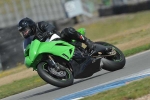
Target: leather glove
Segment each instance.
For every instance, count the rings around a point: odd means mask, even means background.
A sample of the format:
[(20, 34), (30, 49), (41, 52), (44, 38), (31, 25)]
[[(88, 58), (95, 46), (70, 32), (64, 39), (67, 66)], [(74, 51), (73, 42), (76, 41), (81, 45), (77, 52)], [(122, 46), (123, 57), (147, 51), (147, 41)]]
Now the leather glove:
[(70, 27), (69, 28), (65, 28), (62, 32), (63, 33), (68, 33), (72, 34), (76, 32), (76, 30), (74, 28)]

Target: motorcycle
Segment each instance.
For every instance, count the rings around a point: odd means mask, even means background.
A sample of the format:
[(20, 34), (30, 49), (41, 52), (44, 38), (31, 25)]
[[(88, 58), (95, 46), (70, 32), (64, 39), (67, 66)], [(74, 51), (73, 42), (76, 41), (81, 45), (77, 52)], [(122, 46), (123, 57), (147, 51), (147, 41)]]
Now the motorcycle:
[[(87, 47), (82, 46), (81, 43), (78, 42), (74, 40), (73, 39), (72, 43), (69, 43), (60, 39), (54, 39), (49, 42), (50, 41), (42, 42), (38, 41), (40, 40), (34, 39), (27, 47), (25, 51), (25, 65), (29, 68), (33, 67), (33, 70), (37, 71), (38, 75), (45, 81), (50, 84), (59, 87), (65, 87), (73, 84), (74, 80), (75, 79), (79, 79), (86, 78), (91, 76), (102, 69), (109, 71), (115, 71), (123, 68), (125, 65), (126, 60), (124, 55), (121, 50), (114, 46), (114, 45), (104, 42), (94, 42), (94, 50), (90, 51), (89, 51)], [(102, 49), (106, 49), (107, 46), (112, 47), (112, 48), (111, 52), (102, 52)], [(81, 28), (77, 30), (80, 34), (85, 35), (85, 28)]]

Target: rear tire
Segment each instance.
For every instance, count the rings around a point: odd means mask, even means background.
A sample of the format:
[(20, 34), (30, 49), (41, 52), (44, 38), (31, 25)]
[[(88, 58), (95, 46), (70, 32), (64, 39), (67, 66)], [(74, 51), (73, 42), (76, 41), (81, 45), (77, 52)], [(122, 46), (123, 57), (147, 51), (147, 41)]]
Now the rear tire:
[(102, 58), (101, 60), (103, 65), (102, 67), (104, 70), (111, 71), (115, 71), (121, 69), (125, 66), (126, 60), (124, 55), (121, 50), (114, 46), (114, 45), (104, 42), (95, 42), (96, 44), (100, 44), (106, 46), (110, 46), (114, 48), (117, 53), (115, 56)]
[(37, 67), (37, 71), (39, 75), (42, 79), (48, 83), (58, 87), (65, 87), (73, 84), (73, 80), (74, 80), (72, 73), (68, 68), (64, 68), (63, 67), (63, 71), (65, 69), (66, 75), (66, 77), (62, 79), (60, 78), (58, 78), (52, 75), (49, 75), (51, 74), (47, 71), (45, 71), (47, 70), (43, 67), (47, 65), (46, 64), (45, 62), (40, 62), (42, 63), (39, 63)]

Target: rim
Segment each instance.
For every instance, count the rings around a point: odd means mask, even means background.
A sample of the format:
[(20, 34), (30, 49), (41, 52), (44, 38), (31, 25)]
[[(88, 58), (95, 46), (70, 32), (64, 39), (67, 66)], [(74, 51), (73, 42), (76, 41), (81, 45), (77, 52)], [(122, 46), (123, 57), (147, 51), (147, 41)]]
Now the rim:
[(122, 61), (123, 57), (122, 59), (122, 55), (120, 51), (121, 50), (119, 50), (116, 48), (112, 46), (113, 48), (116, 52), (116, 54), (115, 55), (106, 57), (107, 59), (118, 62)]
[[(66, 80), (70, 79), (70, 74), (69, 69), (65, 68), (65, 70), (62, 70), (62, 69), (58, 71), (56, 70), (57, 69), (50, 66), (46, 63), (44, 63), (42, 67), (42, 69), (52, 77), (60, 81), (68, 81)], [(61, 74), (65, 74), (64, 73), (66, 74), (64, 76), (60, 76), (56, 74), (57, 72)], [(61, 66), (62, 66), (62, 65), (61, 64)], [(53, 73), (54, 72), (56, 73)]]

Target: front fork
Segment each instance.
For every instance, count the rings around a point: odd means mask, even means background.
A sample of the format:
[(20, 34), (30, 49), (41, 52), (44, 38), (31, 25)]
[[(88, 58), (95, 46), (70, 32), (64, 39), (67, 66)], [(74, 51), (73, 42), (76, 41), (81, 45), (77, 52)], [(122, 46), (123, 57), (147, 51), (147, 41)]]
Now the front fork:
[(49, 65), (53, 65), (51, 66), (57, 70), (59, 70), (60, 69), (55, 62), (53, 58), (49, 55), (48, 57), (49, 59), (47, 61)]
[(48, 71), (52, 74), (58, 77), (65, 77), (66, 75), (65, 67), (64, 69), (63, 66), (62, 67), (59, 63), (55, 63), (54, 59), (49, 55), (48, 57), (49, 59), (47, 61), (48, 65), (52, 65), (50, 66), (48, 66)]

